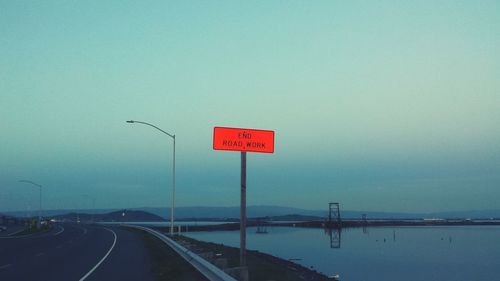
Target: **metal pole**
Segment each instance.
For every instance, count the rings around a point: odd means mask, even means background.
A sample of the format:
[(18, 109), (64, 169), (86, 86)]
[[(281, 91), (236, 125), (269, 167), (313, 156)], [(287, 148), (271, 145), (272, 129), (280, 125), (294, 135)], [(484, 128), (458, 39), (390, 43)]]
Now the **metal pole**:
[(175, 144), (175, 135), (173, 135), (173, 185), (171, 211), (171, 221), (170, 234), (173, 235), (174, 235), (174, 218), (175, 200), (175, 185), (176, 181), (175, 174), (175, 157), (176, 153)]
[(240, 266), (246, 266), (246, 152), (241, 152), (241, 185), (240, 218)]
[(38, 219), (39, 223), (39, 229), (41, 226), (41, 221), (42, 205), (42, 188), (43, 187), (39, 186), (39, 221)]
[(92, 200), (92, 211), (91, 218), (91, 222), (94, 223), (94, 219), (95, 207), (95, 198), (91, 198)]
[(42, 205), (42, 186), (38, 184), (28, 180), (19, 180), (19, 182), (28, 183), (32, 185), (37, 186), (39, 189), (39, 204), (38, 221), (38, 227), (42, 226), (41, 225), (41, 221)]
[(331, 227), (332, 215), (331, 217), (332, 211), (332, 205), (333, 204), (329, 203), (329, 213), (328, 222)]
[(152, 124), (145, 122), (132, 120), (128, 120), (127, 123), (137, 123), (147, 125), (152, 127), (158, 130), (167, 135), (173, 139), (173, 187), (173, 191), (171, 209), (171, 221), (170, 234), (173, 235), (174, 233), (174, 218), (175, 198), (175, 135), (173, 135), (167, 132)]

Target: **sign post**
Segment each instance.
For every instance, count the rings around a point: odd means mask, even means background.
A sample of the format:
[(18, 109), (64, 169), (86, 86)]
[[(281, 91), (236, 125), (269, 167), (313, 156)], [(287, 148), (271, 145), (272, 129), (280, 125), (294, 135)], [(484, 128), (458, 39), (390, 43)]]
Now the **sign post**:
[(246, 182), (246, 166), (247, 152), (274, 153), (274, 131), (238, 128), (216, 127), (214, 129), (213, 142), (213, 150), (241, 151), (241, 185), (240, 208), (240, 266), (246, 266)]
[(246, 156), (246, 152), (241, 152), (241, 184), (240, 207), (240, 266), (246, 266)]

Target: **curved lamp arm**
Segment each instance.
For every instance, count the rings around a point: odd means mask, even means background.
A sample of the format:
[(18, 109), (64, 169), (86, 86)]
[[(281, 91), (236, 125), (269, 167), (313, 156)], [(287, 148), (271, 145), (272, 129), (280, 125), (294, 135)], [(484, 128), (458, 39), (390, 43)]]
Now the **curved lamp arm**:
[(152, 124), (146, 122), (131, 120), (125, 121), (128, 123), (137, 123), (146, 125), (150, 126), (154, 128), (175, 139), (175, 135), (173, 135), (167, 132)]

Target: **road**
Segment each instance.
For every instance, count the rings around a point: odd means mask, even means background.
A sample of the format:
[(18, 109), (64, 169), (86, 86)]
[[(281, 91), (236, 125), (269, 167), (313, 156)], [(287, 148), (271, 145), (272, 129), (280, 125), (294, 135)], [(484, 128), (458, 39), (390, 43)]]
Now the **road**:
[(1, 231), (0, 234), (0, 238), (6, 236), (10, 236), (22, 231), (26, 228), (25, 227), (21, 225), (13, 225), (15, 226), (9, 225), (7, 229), (8, 230)]
[(58, 224), (50, 232), (20, 237), (0, 237), (0, 280), (4, 281), (11, 280), (42, 280), (65, 281), (72, 280), (81, 281), (104, 280), (118, 280), (122, 281), (133, 280), (153, 281), (151, 270), (151, 259), (140, 238), (137, 234), (123, 229), (118, 226), (109, 227), (94, 225)]

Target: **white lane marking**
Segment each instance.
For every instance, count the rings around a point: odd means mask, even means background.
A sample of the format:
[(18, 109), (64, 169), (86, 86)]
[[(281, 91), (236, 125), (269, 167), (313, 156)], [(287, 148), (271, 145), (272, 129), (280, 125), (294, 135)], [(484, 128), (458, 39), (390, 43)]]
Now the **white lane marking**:
[(62, 233), (62, 231), (63, 233), (65, 229), (64, 228), (64, 227), (59, 225), (59, 227), (62, 229), (53, 235), (56, 236)]
[(113, 233), (114, 237), (114, 239), (113, 243), (111, 247), (106, 254), (91, 270), (80, 279), (79, 280), (79, 281), (83, 281), (91, 275), (100, 265), (108, 256), (111, 252), (115, 246), (117, 240), (117, 236), (115, 232), (112, 230), (105, 227), (103, 228)]
[(3, 269), (5, 269), (12, 266), (12, 264), (5, 264), (7, 265), (0, 266), (0, 270)]
[[(14, 239), (30, 237), (34, 236), (35, 238), (38, 237), (44, 237), (43, 235), (35, 236), (35, 235), (39, 233), (33, 233), (31, 234), (22, 235), (18, 236), (10, 235), (4, 237), (0, 237), (0, 239)], [(20, 232), (16, 232), (13, 234), (21, 232), (19, 231)]]
[(25, 230), (24, 228), (20, 230), (9, 234), (6, 236), (12, 236)]
[[(25, 230), (26, 229), (21, 229), (21, 230), (11, 233), (4, 237), (0, 237), (0, 239), (14, 239), (21, 238), (32, 237), (36, 238), (45, 237), (49, 236), (49, 234), (45, 232), (39, 233), (35, 233), (18, 236), (13, 236), (16, 234), (21, 232)], [(60, 227), (64, 229), (63, 230), (58, 233), (54, 234), (54, 236), (60, 234), (65, 229), (61, 226)]]
[(35, 256), (38, 257), (44, 255), (43, 251), (42, 253), (39, 253)]

